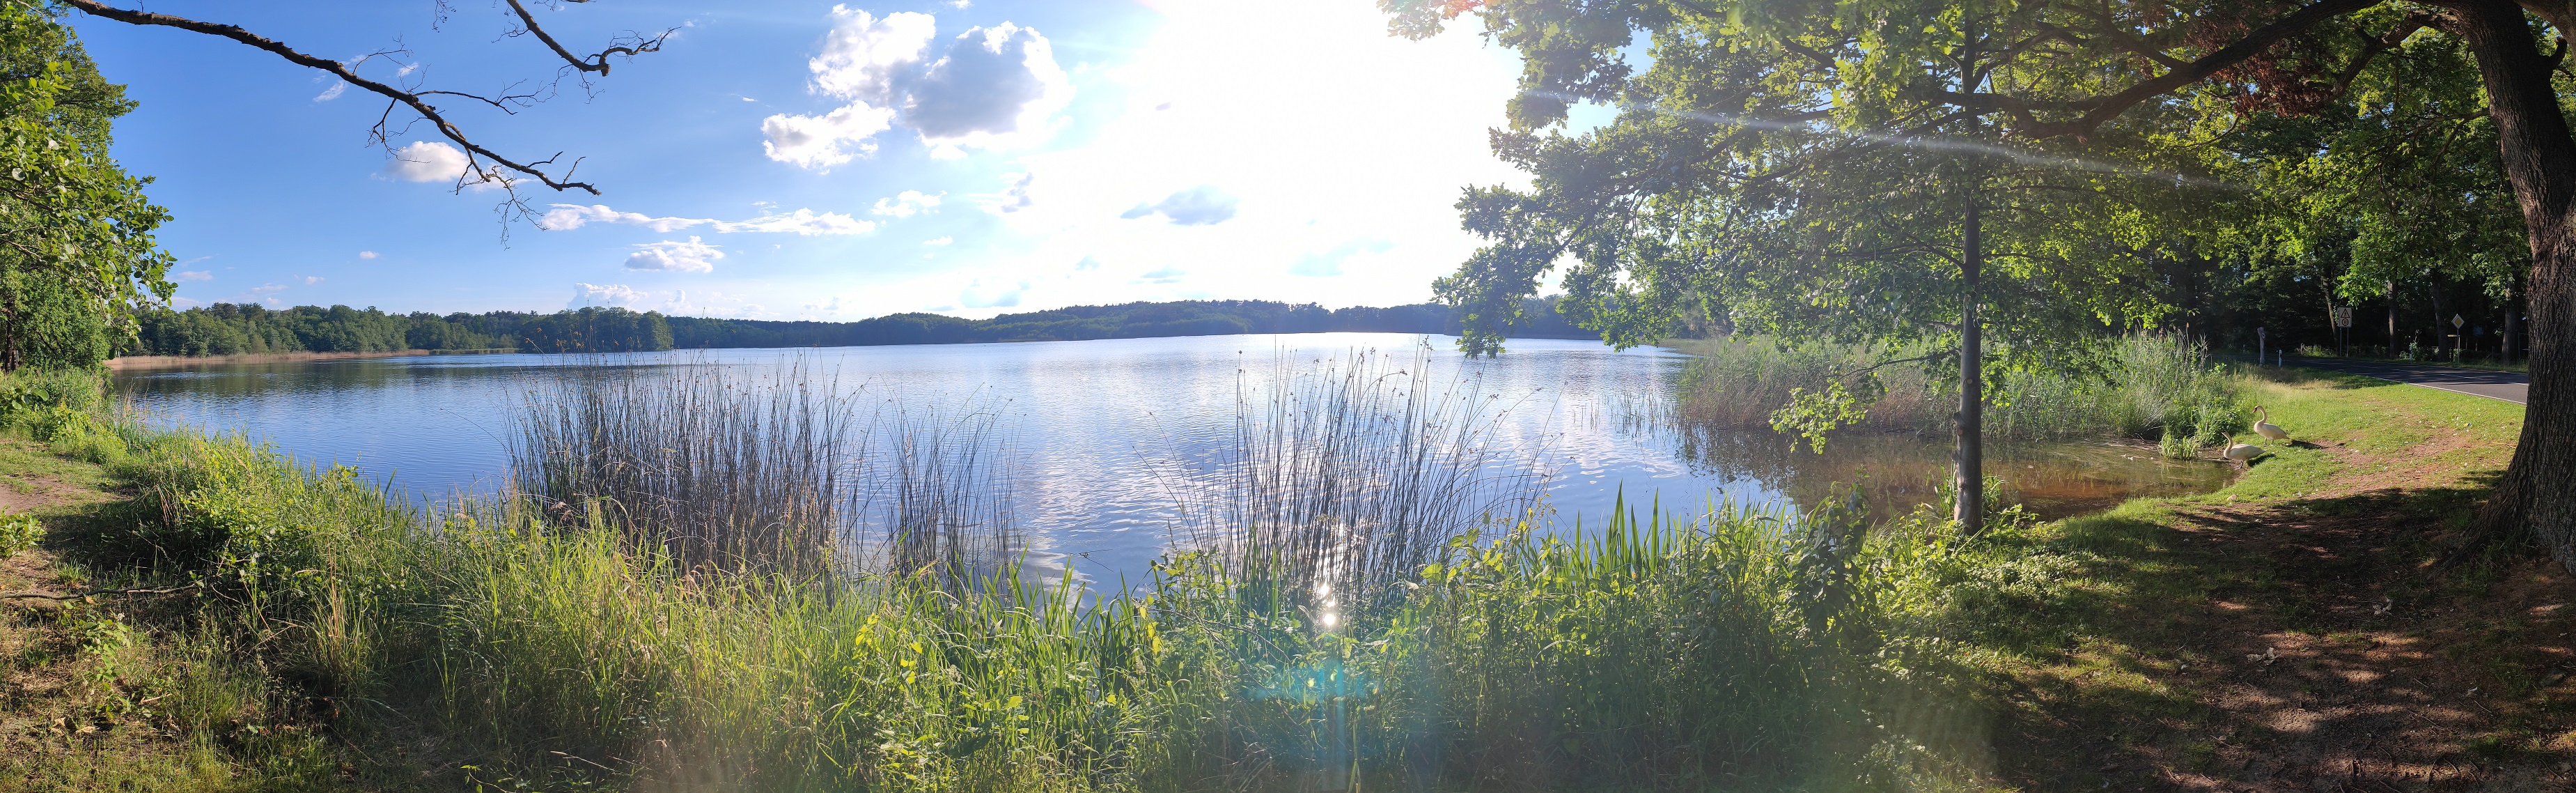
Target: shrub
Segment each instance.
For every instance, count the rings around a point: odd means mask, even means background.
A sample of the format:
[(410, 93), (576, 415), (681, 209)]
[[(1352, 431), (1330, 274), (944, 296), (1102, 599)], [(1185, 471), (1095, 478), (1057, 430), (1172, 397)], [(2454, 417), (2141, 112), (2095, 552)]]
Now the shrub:
[(0, 512), (0, 559), (11, 558), (35, 547), (45, 538), (46, 530), (41, 521), (31, 515), (9, 512)]

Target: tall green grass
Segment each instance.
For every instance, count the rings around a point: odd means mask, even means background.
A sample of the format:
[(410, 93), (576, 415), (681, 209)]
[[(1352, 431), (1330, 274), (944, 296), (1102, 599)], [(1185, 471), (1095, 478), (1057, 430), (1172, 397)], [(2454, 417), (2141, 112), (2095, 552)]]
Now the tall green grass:
[[(2103, 346), (2098, 359), (2005, 374), (1988, 384), (1984, 424), (1988, 438), (2006, 440), (2129, 440), (2155, 444), (2173, 456), (2189, 456), (2223, 441), (2247, 425), (2234, 376), (2195, 345), (2174, 337), (2140, 334)], [(1688, 428), (1744, 429), (1769, 426), (1771, 412), (1789, 403), (1793, 390), (1819, 392), (1839, 380), (1851, 387), (1867, 378), (1869, 384), (1852, 389), (1877, 395), (1860, 427), (1881, 430), (1948, 431), (1955, 426), (1957, 384), (1929, 377), (1920, 366), (1869, 367), (1882, 361), (1905, 358), (1906, 352), (1817, 341), (1785, 345), (1767, 339), (1720, 339), (1685, 341), (1678, 348), (1696, 357), (1684, 366), (1674, 418)]]
[(1921, 366), (1890, 366), (1870, 369), (1881, 361), (1911, 357), (1919, 353), (1867, 345), (1847, 345), (1824, 341), (1790, 343), (1772, 339), (1732, 336), (1676, 341), (1676, 348), (1694, 357), (1683, 367), (1674, 414), (1686, 426), (1745, 429), (1770, 427), (1773, 413), (1791, 402), (1793, 391), (1817, 393), (1838, 380), (1849, 386), (1859, 384), (1858, 373), (1869, 369), (1873, 386), (1853, 389), (1878, 395), (1861, 426), (1888, 429), (1947, 427), (1955, 407), (1955, 385), (1937, 381)]
[(1999, 437), (2048, 440), (2114, 438), (2154, 443), (2171, 456), (2190, 456), (2224, 441), (2249, 425), (2236, 377), (2197, 346), (2175, 337), (2135, 335), (2107, 348), (2094, 376), (2077, 369), (2035, 371), (2006, 379), (1991, 400), (1996, 407), (1989, 412), (1989, 432)]
[(1453, 538), (1393, 605), (1320, 623), (1284, 605), (1274, 588), (1179, 561), (1152, 600), (1179, 668), (1194, 679), (1222, 681), (1230, 700), (1181, 702), (1174, 712), (1195, 752), (1183, 778), (1186, 788), (1497, 790), (1884, 790), (1937, 788), (1951, 771), (1928, 744), (1957, 733), (1961, 713), (1936, 690), (1908, 684), (1901, 670), (1911, 649), (1890, 638), (1898, 622), (1931, 607), (1935, 574), (1958, 539), (1938, 530), (1871, 532), (1848, 500), (1798, 514), (1720, 507), (1697, 516), (1612, 514), (1596, 531), (1572, 537), (1540, 535), (1523, 523), (1496, 538), (1470, 534)]

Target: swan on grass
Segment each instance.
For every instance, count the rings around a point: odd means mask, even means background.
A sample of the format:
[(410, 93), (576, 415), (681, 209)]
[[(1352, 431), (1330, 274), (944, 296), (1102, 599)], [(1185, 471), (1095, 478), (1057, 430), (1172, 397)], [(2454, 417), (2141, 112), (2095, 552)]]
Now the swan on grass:
[(2291, 437), (2284, 429), (2268, 422), (2268, 414), (2264, 407), (2257, 405), (2255, 409), (2258, 415), (2258, 419), (2253, 426), (2253, 430), (2259, 435), (2266, 439), (2274, 441), (2287, 441)]

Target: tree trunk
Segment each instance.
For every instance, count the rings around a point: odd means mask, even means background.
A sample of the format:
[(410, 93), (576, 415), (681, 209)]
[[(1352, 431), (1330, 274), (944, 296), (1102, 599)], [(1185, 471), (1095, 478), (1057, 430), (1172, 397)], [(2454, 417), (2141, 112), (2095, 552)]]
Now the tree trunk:
[(2439, 287), (2437, 278), (2427, 275), (2428, 291), (2432, 310), (2436, 360), (2448, 359), (2447, 338), (2443, 329), (2445, 324), (2439, 296)]
[(2503, 306), (2503, 334), (2500, 344), (2501, 363), (2509, 364), (2513, 362), (2516, 351), (2517, 331), (2516, 318), (2517, 312), (2513, 306), (2512, 296), (2509, 291)]
[(2576, 568), (2576, 490), (2567, 486), (2576, 480), (2576, 381), (2571, 381), (2576, 354), (2576, 273), (2576, 227), (2569, 214), (2576, 206), (2576, 147), (2552, 85), (2553, 63), (2540, 54), (2522, 8), (2510, 2), (2485, 0), (2459, 7), (2462, 31), (2476, 57), (2499, 136), (2501, 158), (2525, 216), (2534, 269), (2527, 287), (2530, 385), (2525, 420), (2514, 456), (2476, 526), (2481, 539), (2492, 541), (2524, 533), (2544, 543), (2561, 564)]
[(1978, 317), (1981, 268), (1981, 208), (1972, 193), (1965, 215), (1962, 263), (1964, 288), (1961, 322), (1960, 359), (1960, 388), (1957, 427), (1954, 518), (1965, 533), (1981, 532), (1984, 501), (1982, 474), (1982, 399), (1981, 336)]

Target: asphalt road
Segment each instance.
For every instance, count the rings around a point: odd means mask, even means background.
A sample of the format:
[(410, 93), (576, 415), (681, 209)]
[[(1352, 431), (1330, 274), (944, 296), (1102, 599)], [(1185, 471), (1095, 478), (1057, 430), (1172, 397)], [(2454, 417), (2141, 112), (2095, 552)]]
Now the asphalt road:
[(2355, 374), (2397, 382), (2491, 398), (2518, 404), (2527, 404), (2528, 376), (2521, 373), (2444, 367), (2418, 364), (2367, 360), (2323, 358), (2298, 358), (2293, 362), (2298, 366)]

